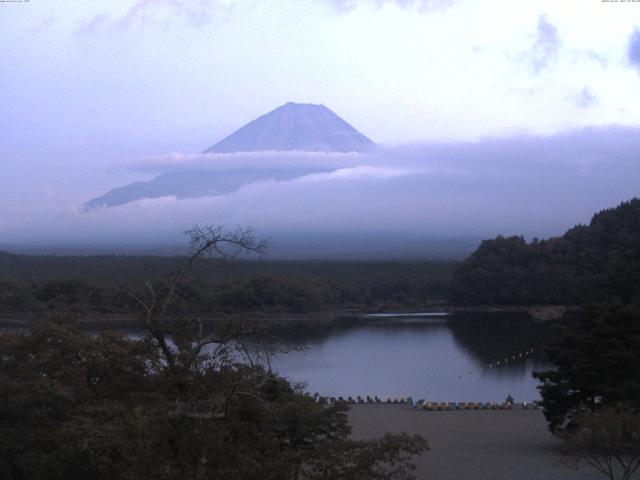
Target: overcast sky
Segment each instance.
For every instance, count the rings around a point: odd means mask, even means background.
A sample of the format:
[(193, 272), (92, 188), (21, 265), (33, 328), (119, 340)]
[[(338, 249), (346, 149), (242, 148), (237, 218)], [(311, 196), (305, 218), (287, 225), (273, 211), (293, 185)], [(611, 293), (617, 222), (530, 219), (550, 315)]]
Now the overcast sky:
[(2, 73), (0, 128), (8, 140), (46, 146), (71, 145), (150, 144), (179, 150), (204, 148), (260, 114), (288, 101), (324, 103), (379, 143), (401, 143), (409, 141), (467, 139), (522, 131), (548, 133), (581, 125), (640, 124), (640, 40), (633, 32), (640, 27), (639, 3), (604, 3), (599, 0), (502, 1), (264, 0), (116, 0), (82, 2), (75, 0), (32, 0), (27, 3), (0, 4), (0, 58)]
[(110, 188), (150, 176), (129, 167), (142, 159), (176, 152), (197, 153), (249, 121), (287, 101), (325, 104), (373, 140), (384, 145), (469, 142), (489, 137), (549, 136), (590, 126), (640, 127), (640, 2), (471, 0), (91, 0), (31, 0), (27, 2), (0, 2), (0, 155), (3, 166), (0, 181), (0, 234), (39, 220), (47, 207), (67, 211)]

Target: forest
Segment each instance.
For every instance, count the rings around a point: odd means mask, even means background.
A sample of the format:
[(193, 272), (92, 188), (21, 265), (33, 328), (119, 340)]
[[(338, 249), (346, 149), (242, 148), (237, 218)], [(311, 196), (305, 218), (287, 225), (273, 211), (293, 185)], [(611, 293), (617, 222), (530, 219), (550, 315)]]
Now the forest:
[[(202, 258), (181, 286), (182, 293), (192, 309), (202, 314), (248, 312), (277, 313), (300, 313), (355, 310), (416, 309), (442, 304), (446, 295), (448, 281), (459, 263), (454, 261), (293, 261), (271, 260), (267, 258), (248, 259)], [(132, 300), (121, 294), (122, 290), (150, 280), (161, 281), (173, 272), (183, 261), (181, 257), (109, 256), (28, 256), (1, 252), (0, 257), (0, 309), (4, 317), (29, 318), (55, 312), (84, 316), (94, 314), (126, 314), (133, 310)]]
[(449, 285), (448, 302), (457, 305), (543, 305), (554, 304), (571, 305), (618, 300), (624, 303), (637, 302), (640, 298), (640, 199), (635, 198), (616, 207), (595, 214), (588, 225), (579, 225), (569, 230), (563, 236), (542, 240), (534, 239), (529, 243), (522, 237), (498, 237), (492, 240), (483, 241), (477, 250), (455, 272)]
[[(206, 332), (200, 319), (193, 311), (183, 283), (205, 254), (230, 246), (259, 254), (265, 247), (244, 229), (229, 233), (219, 228), (204, 227), (191, 229), (192, 252), (164, 278), (131, 286), (121, 286), (119, 292), (131, 301), (143, 335), (135, 340), (113, 331), (93, 334), (79, 328), (70, 317), (35, 321), (28, 330), (0, 334), (0, 480), (152, 478), (167, 480), (215, 478), (317, 480), (414, 479), (412, 458), (429, 448), (423, 437), (402, 434), (357, 441), (350, 438), (346, 402), (333, 402), (310, 394), (272, 371), (270, 366), (257, 361), (258, 350), (246, 341), (256, 342), (261, 326), (232, 321), (219, 322)], [(265, 345), (265, 353), (273, 346)]]
[[(0, 309), (4, 317), (30, 321), (30, 329), (0, 336), (0, 454), (5, 460), (0, 479), (88, 478), (180, 478), (413, 479), (413, 458), (429, 448), (422, 436), (390, 435), (367, 441), (351, 440), (345, 406), (307, 393), (254, 360), (245, 342), (274, 349), (272, 332), (261, 320), (280, 313), (301, 314), (324, 312), (334, 319), (336, 313), (460, 306), (553, 304), (582, 305), (557, 324), (558, 331), (546, 350), (556, 368), (538, 373), (543, 409), (551, 430), (583, 453), (585, 445), (577, 442), (602, 430), (605, 440), (597, 438), (596, 455), (625, 455), (629, 473), (640, 467), (635, 428), (640, 388), (638, 368), (640, 277), (640, 199), (595, 214), (589, 225), (577, 225), (561, 237), (527, 242), (521, 237), (488, 239), (463, 263), (452, 261), (279, 261), (205, 256), (225, 243), (260, 256), (266, 248), (246, 230), (230, 232), (210, 227), (191, 229), (192, 254), (185, 257), (91, 256), (87, 257), (0, 255)], [(130, 314), (144, 335), (135, 341), (114, 332), (89, 333), (76, 322), (94, 315), (112, 316)], [(207, 314), (217, 314), (219, 320), (202, 329)], [(610, 437), (623, 439), (608, 451)], [(217, 345), (213, 353), (205, 350), (206, 345)]]

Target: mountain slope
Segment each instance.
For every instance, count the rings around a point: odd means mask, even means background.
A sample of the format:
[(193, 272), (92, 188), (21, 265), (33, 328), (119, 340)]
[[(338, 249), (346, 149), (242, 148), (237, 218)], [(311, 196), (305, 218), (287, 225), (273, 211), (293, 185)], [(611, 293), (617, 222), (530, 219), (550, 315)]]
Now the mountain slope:
[(122, 205), (139, 200), (174, 196), (178, 199), (195, 198), (209, 196), (223, 195), (237, 190), (245, 184), (263, 181), (267, 179), (281, 181), (293, 179), (304, 173), (314, 173), (319, 169), (311, 169), (304, 171), (298, 170), (289, 171), (279, 171), (275, 170), (265, 171), (246, 170), (221, 172), (198, 171), (172, 172), (161, 174), (151, 180), (144, 182), (137, 182), (121, 187), (114, 188), (108, 192), (85, 203), (83, 208), (88, 211), (99, 208)]
[[(203, 153), (233, 153), (267, 151), (334, 152), (338, 153), (365, 152), (375, 149), (375, 144), (325, 106), (321, 105), (288, 103), (256, 119), (208, 149)], [(277, 170), (265, 168), (251, 169), (234, 169), (222, 172), (204, 171), (199, 170), (163, 173), (148, 182), (139, 182), (116, 188), (84, 204), (84, 210), (116, 206), (143, 199), (170, 196), (185, 198), (219, 195), (235, 191), (245, 184), (265, 180), (288, 180), (305, 174), (333, 170), (331, 166), (323, 167), (300, 164), (287, 170)]]
[(290, 102), (252, 121), (208, 149), (204, 153), (226, 153), (256, 151), (293, 151), (362, 152), (372, 150), (374, 143), (324, 105), (298, 104)]
[(579, 225), (569, 230), (561, 237), (527, 243), (522, 237), (498, 237), (493, 240), (485, 240), (454, 274), (450, 284), (450, 303), (462, 305), (489, 305), (580, 304), (618, 299), (624, 303), (640, 301), (640, 198), (635, 198), (614, 208), (602, 211), (594, 215), (589, 225)]

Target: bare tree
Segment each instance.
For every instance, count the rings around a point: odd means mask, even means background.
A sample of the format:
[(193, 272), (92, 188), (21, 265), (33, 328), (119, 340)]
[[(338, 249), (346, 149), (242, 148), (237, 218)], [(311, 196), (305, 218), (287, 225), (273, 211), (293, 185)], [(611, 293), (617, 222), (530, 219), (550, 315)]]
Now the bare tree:
[[(260, 461), (272, 462), (282, 475), (268, 478), (361, 480), (396, 478), (400, 480), (414, 479), (411, 458), (427, 450), (427, 444), (420, 436), (388, 435), (377, 441), (350, 441), (346, 402), (329, 404), (317, 397), (312, 397), (271, 370), (270, 357), (277, 341), (267, 330), (253, 323), (234, 319), (220, 322), (211, 334), (205, 335), (202, 321), (190, 312), (181, 288), (197, 260), (206, 256), (235, 257), (243, 253), (264, 253), (268, 243), (255, 239), (250, 229), (239, 229), (230, 232), (221, 227), (196, 226), (185, 232), (191, 238), (191, 251), (181, 266), (164, 282), (147, 281), (136, 290), (123, 288), (122, 292), (140, 307), (142, 325), (153, 348), (157, 388), (162, 388), (161, 405), (155, 418), (162, 418), (167, 425), (168, 453), (180, 468), (191, 473), (178, 478), (211, 479), (210, 472), (217, 470), (225, 442), (230, 441), (245, 449), (242, 438), (250, 438), (251, 449), (272, 453)], [(180, 447), (173, 439), (177, 435), (188, 447)], [(234, 473), (245, 465), (233, 465)], [(216, 343), (213, 351), (202, 349)]]
[(610, 480), (630, 480), (640, 467), (640, 413), (623, 407), (607, 407), (600, 410), (587, 411), (578, 416), (576, 420), (576, 427), (562, 434), (566, 449), (570, 455), (567, 459), (567, 463), (574, 466), (584, 463), (594, 468)]
[[(172, 368), (178, 366), (189, 368), (200, 354), (204, 347), (213, 343), (226, 343), (229, 338), (221, 338), (215, 335), (204, 335), (203, 322), (197, 317), (181, 320), (172, 315), (172, 309), (181, 302), (180, 287), (185, 278), (192, 270), (196, 261), (204, 257), (214, 256), (228, 258), (234, 258), (243, 253), (265, 254), (269, 243), (265, 240), (257, 240), (251, 229), (238, 227), (234, 230), (227, 230), (222, 226), (203, 226), (195, 225), (184, 233), (190, 238), (191, 248), (185, 261), (170, 276), (167, 282), (160, 284), (147, 280), (138, 292), (121, 286), (121, 291), (141, 308), (141, 319), (142, 325), (160, 349), (168, 366)], [(184, 329), (190, 329), (190, 335), (187, 335), (177, 351), (171, 348), (167, 339), (169, 334), (174, 333), (174, 342), (180, 342)]]

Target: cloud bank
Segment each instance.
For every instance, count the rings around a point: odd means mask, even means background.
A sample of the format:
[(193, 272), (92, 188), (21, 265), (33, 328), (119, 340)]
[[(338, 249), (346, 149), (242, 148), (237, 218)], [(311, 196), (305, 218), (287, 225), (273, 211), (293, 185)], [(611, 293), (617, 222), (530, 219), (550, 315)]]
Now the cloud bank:
[[(262, 176), (242, 181), (232, 190), (200, 197), (183, 197), (168, 195), (84, 213), (75, 205), (41, 205), (38, 218), (27, 225), (16, 222), (13, 228), (0, 232), (1, 242), (29, 244), (39, 237), (54, 245), (150, 245), (183, 243), (181, 232), (192, 224), (252, 225), (260, 235), (271, 237), (276, 246), (294, 237), (298, 247), (331, 254), (348, 248), (341, 239), (347, 238), (352, 252), (357, 252), (365, 238), (375, 248), (388, 250), (400, 240), (414, 239), (412, 254), (427, 246), (426, 239), (485, 238), (500, 234), (544, 237), (561, 234), (576, 223), (588, 221), (593, 213), (640, 194), (640, 165), (636, 159), (640, 147), (640, 131), (636, 129), (609, 127), (579, 131), (548, 137), (522, 136), (454, 144), (432, 144), (385, 148), (377, 155), (286, 154), (248, 154), (206, 155), (173, 154), (136, 164), (135, 168), (152, 169), (161, 175), (192, 175), (196, 178), (212, 178), (227, 184), (229, 178), (246, 178), (246, 172), (260, 171)], [(288, 171), (287, 178), (280, 178), (273, 172)]]
[[(3, 87), (0, 91), (0, 129), (6, 140), (0, 143), (0, 242), (25, 242), (40, 238), (61, 241), (181, 241), (178, 232), (192, 222), (254, 225), (284, 235), (305, 231), (310, 238), (325, 232), (374, 232), (397, 236), (527, 234), (541, 236), (559, 233), (577, 221), (586, 221), (593, 211), (637, 194), (636, 131), (606, 125), (640, 126), (638, 83), (640, 44), (635, 4), (577, 0), (528, 2), (369, 0), (124, 0), (116, 2), (55, 1), (1, 9), (0, 28)], [(301, 156), (224, 157), (206, 158), (186, 152), (164, 157), (166, 151), (200, 151), (260, 114), (288, 101), (322, 103), (337, 111), (369, 137), (392, 144), (421, 141), (442, 143), (387, 149), (383, 155), (361, 158)], [(159, 197), (85, 214), (78, 206), (116, 186), (155, 179), (165, 189)], [(147, 160), (130, 169), (130, 160), (150, 155)], [(585, 134), (574, 131), (586, 126), (594, 127)], [(202, 189), (194, 199), (193, 181)]]
[(257, 169), (270, 170), (293, 169), (291, 170), (335, 169), (343, 167), (359, 165), (368, 156), (358, 153), (303, 152), (290, 151), (280, 152), (266, 151), (264, 152), (218, 153), (188, 153), (174, 152), (168, 155), (150, 156), (130, 165), (130, 170), (148, 172), (162, 172), (190, 170), (222, 171), (253, 170)]

